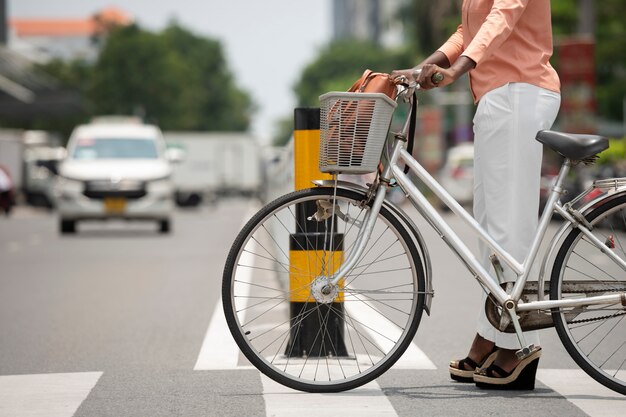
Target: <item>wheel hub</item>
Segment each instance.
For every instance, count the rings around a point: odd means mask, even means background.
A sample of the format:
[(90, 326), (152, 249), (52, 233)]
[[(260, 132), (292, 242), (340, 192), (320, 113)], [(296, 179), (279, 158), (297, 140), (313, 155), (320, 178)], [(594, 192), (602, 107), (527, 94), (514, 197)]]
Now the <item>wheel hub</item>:
[(320, 276), (315, 279), (311, 285), (311, 293), (313, 297), (317, 302), (325, 304), (329, 304), (333, 302), (337, 297), (339, 293), (339, 289), (338, 286), (328, 282), (328, 277), (324, 276)]

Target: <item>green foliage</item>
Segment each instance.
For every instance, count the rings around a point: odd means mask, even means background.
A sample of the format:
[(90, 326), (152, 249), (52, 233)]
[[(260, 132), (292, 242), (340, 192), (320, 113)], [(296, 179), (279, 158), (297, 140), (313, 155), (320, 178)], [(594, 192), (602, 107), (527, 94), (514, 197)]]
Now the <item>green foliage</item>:
[(91, 68), (85, 61), (77, 60), (71, 62), (67, 62), (57, 59), (55, 59), (43, 65), (41, 65), (39, 69), (46, 74), (51, 76), (62, 84), (60, 85), (72, 87), (80, 91), (86, 91), (90, 81)]
[[(78, 92), (83, 94), (89, 84), (91, 67), (83, 61), (66, 62), (59, 60), (54, 60), (46, 64), (34, 66), (33, 71), (48, 80), (52, 79), (54, 85), (58, 88), (66, 93)], [(63, 137), (67, 137), (75, 125), (84, 121), (88, 116), (85, 111), (78, 110), (62, 117), (57, 115), (40, 115), (21, 118), (22, 117), (14, 118), (7, 116), (3, 117), (0, 123), (3, 127), (22, 129), (45, 130), (53, 131), (58, 133)]]
[(168, 130), (244, 131), (248, 129), (253, 108), (249, 95), (237, 87), (225, 60), (221, 44), (217, 41), (197, 36), (174, 23), (160, 33), (147, 32), (136, 25), (114, 28), (106, 40), (96, 63), (91, 65), (83, 61), (68, 62), (56, 60), (41, 66), (40, 70), (58, 80), (62, 88), (75, 90), (81, 93), (85, 102), (85, 113), (62, 118), (21, 121), (2, 121), (2, 125), (21, 128), (57, 130), (67, 135), (76, 124), (88, 120), (90, 116), (106, 114), (137, 115)]
[(272, 144), (275, 146), (283, 146), (287, 144), (291, 138), (294, 128), (294, 118), (292, 114), (288, 117), (282, 118), (275, 123), (275, 131), (273, 137)]
[(294, 87), (299, 106), (319, 106), (318, 96), (329, 91), (346, 91), (360, 77), (365, 69), (383, 72), (389, 72), (395, 69), (404, 68), (414, 65), (415, 61), (406, 50), (389, 50), (368, 42), (354, 41), (339, 41), (330, 44), (322, 50), (318, 57), (305, 68), (300, 79)]
[(626, 137), (619, 139), (610, 139), (608, 149), (599, 154), (599, 158), (597, 162), (600, 165), (613, 165), (616, 163), (623, 163), (626, 159)]
[[(626, 22), (623, 17), (626, 13), (626, 3), (622, 0), (604, 0), (595, 2), (596, 20), (595, 30), (596, 50), (596, 96), (598, 104), (598, 111), (601, 116), (608, 119), (618, 120), (622, 118), (622, 102), (626, 94), (626, 43)], [(579, 12), (578, 8), (579, 0), (552, 0), (553, 29), (556, 39), (565, 36), (575, 35), (578, 27)], [(558, 69), (558, 62), (555, 67)]]
[(623, 100), (626, 95), (626, 24), (624, 17), (626, 13), (626, 3), (622, 0), (604, 0), (600, 2), (595, 2), (597, 13), (596, 36), (597, 97), (600, 114), (609, 119), (620, 120), (623, 116), (622, 110)]
[(566, 35), (570, 35), (576, 32), (578, 23), (578, 4), (579, 0), (552, 0), (551, 3), (552, 16), (553, 34), (556, 38)]
[(250, 121), (251, 104), (249, 96), (236, 87), (224, 60), (221, 46), (218, 42), (198, 37), (173, 23), (164, 32), (157, 34), (145, 31), (134, 25), (117, 29), (110, 35), (93, 70), (91, 85), (88, 92), (94, 114), (135, 114), (157, 123), (164, 129), (177, 130), (211, 130), (234, 131), (247, 130)]
[(461, 1), (455, 0), (440, 0), (436, 1), (428, 0), (411, 0), (407, 5), (402, 14), (404, 16), (404, 26), (408, 28), (408, 38), (412, 40), (412, 44), (414, 49), (419, 55), (428, 56), (444, 43), (454, 32), (461, 21)]
[(88, 94), (92, 104), (92, 112), (96, 114), (134, 114), (146, 117), (150, 120), (160, 123), (164, 128), (169, 128), (181, 113), (181, 94), (179, 80), (186, 75), (183, 64), (177, 61), (175, 52), (168, 49), (165, 43), (155, 34), (141, 30), (138, 26), (133, 25), (117, 29), (109, 37), (92, 72), (92, 81)]

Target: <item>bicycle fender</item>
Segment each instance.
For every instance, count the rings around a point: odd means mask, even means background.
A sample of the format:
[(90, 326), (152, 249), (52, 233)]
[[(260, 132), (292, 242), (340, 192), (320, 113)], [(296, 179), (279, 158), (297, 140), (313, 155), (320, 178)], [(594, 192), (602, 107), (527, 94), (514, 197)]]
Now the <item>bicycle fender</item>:
[[(425, 277), (425, 299), (424, 310), (430, 316), (431, 305), (434, 292), (432, 282), (432, 270), (430, 257), (423, 237), (416, 225), (401, 208), (388, 200), (384, 200), (383, 206), (397, 217), (409, 231), (417, 245), (421, 259), (422, 271)], [(362, 185), (347, 181), (336, 181), (337, 188), (343, 188), (349, 190), (363, 193), (367, 193), (368, 189)], [(312, 183), (319, 187), (335, 187), (335, 180), (314, 180)]]
[[(551, 271), (553, 267), (553, 263), (549, 261), (555, 257), (557, 251), (561, 248), (558, 244), (563, 238), (567, 236), (574, 226), (570, 222), (565, 222), (554, 235), (550, 242), (548, 251), (543, 258), (538, 279), (539, 283), (538, 292), (539, 301), (544, 300), (544, 285), (546, 280), (545, 276), (551, 276)], [(605, 204), (613, 200), (626, 194), (626, 187), (616, 189), (612, 194), (603, 194), (586, 203), (577, 210), (585, 217), (593, 210), (601, 204)]]

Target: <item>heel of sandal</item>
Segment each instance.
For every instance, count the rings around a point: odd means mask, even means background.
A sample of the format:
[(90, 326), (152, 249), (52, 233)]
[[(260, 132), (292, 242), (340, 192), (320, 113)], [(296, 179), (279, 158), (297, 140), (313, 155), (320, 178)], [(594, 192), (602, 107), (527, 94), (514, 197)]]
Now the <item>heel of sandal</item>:
[(505, 377), (492, 377), (482, 374), (474, 374), (474, 380), (477, 387), (485, 389), (514, 390), (533, 390), (535, 387), (536, 374), (540, 357), (537, 355), (534, 357), (530, 357), (526, 360), (522, 361), (514, 371), (509, 375)]

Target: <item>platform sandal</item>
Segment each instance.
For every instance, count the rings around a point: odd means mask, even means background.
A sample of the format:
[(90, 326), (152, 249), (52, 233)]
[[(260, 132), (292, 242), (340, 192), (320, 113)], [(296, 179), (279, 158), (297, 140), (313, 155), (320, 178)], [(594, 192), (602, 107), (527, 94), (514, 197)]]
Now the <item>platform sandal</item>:
[(535, 381), (536, 373), (541, 353), (540, 348), (519, 362), (517, 366), (510, 372), (506, 372), (500, 367), (492, 363), (490, 366), (479, 369), (474, 373), (473, 378), (477, 387), (485, 389), (516, 390), (533, 390), (535, 386)]
[[(481, 363), (477, 363), (468, 357), (460, 360), (450, 361), (449, 370), (451, 379), (460, 382), (474, 382), (473, 377), (475, 371), (482, 367), (487, 367), (491, 365), (495, 359), (498, 348), (494, 346), (491, 352), (485, 357)], [(470, 370), (465, 369), (466, 365), (472, 369)]]

